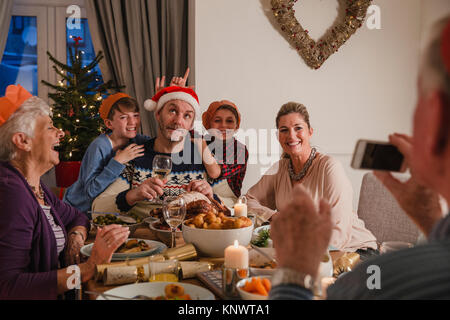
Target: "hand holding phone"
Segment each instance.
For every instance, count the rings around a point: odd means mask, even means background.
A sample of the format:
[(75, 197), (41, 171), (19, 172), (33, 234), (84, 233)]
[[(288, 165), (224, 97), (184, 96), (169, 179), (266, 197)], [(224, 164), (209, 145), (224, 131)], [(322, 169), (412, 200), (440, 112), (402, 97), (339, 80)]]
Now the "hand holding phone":
[(403, 154), (393, 145), (387, 142), (364, 140), (359, 140), (356, 145), (351, 166), (355, 169), (378, 170), (398, 172), (406, 172), (406, 165)]

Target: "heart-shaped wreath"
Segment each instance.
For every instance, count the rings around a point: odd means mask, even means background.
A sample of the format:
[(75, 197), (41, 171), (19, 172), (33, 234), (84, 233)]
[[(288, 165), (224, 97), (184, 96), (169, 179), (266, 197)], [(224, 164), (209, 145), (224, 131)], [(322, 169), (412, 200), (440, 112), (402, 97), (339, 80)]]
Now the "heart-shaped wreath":
[(298, 21), (295, 16), (295, 11), (293, 7), (298, 0), (271, 0), (273, 13), (283, 32), (287, 34), (289, 41), (304, 59), (308, 66), (315, 69), (319, 69), (327, 59), (341, 47), (363, 24), (366, 16), (367, 10), (373, 0), (346, 0), (345, 19), (330, 30), (317, 42), (310, 38), (308, 34), (308, 30), (304, 30)]

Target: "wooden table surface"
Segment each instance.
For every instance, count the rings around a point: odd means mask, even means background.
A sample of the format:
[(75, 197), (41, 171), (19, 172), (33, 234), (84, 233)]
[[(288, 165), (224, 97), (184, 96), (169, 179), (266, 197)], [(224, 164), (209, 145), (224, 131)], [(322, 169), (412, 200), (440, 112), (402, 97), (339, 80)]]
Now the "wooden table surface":
[[(104, 292), (111, 289), (118, 287), (116, 286), (106, 286), (102, 283), (96, 281), (93, 279), (83, 284), (83, 298), (84, 299), (96, 299), (97, 295), (88, 294), (84, 293), (86, 291)], [(130, 236), (134, 238), (161, 241), (153, 231), (148, 228), (145, 226), (138, 229)], [(204, 258), (200, 257), (196, 260), (212, 262), (216, 267), (220, 267), (223, 263), (223, 258)], [(181, 280), (180, 283), (187, 283), (203, 287), (209, 290), (201, 281), (195, 278)], [(330, 252), (333, 262), (345, 253), (337, 251), (333, 251), (335, 252)], [(95, 238), (95, 231), (91, 231), (89, 235), (87, 243), (93, 242)], [(176, 242), (176, 246), (180, 246), (185, 244), (183, 237), (178, 237)], [(215, 299), (220, 299), (217, 295)]]

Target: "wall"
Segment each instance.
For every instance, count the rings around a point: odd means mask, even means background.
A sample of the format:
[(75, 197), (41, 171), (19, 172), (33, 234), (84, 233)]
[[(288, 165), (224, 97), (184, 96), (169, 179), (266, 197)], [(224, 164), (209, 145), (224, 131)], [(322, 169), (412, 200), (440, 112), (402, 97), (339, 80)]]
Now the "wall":
[[(369, 30), (365, 25), (334, 55), (318, 71), (310, 69), (272, 23), (270, 0), (196, 0), (196, 86), (204, 109), (211, 101), (224, 98), (232, 99), (240, 108), (243, 118), (243, 129), (256, 128), (274, 128), (274, 120), (279, 107), (286, 101), (299, 101), (308, 107), (314, 129), (313, 145), (318, 146), (320, 151), (330, 154), (341, 160), (353, 184), (356, 207), (362, 175), (366, 172), (351, 170), (350, 165), (351, 157), (356, 141), (361, 138), (386, 140), (389, 132), (411, 132), (412, 113), (415, 104), (421, 30), (421, 0), (376, 0), (372, 2), (381, 8), (381, 30)], [(303, 0), (296, 3), (296, 16), (316, 39), (328, 28), (337, 16), (338, 1)], [(244, 184), (245, 191), (260, 179), (261, 164), (250, 165)]]

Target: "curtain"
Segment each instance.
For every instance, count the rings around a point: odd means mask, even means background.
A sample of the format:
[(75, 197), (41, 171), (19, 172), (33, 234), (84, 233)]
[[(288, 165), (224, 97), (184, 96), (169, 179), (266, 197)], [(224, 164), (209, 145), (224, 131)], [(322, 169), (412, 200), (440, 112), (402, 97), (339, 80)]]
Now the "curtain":
[(9, 31), (11, 16), (13, 5), (13, 0), (3, 0), (1, 1), (0, 2), (0, 62), (1, 62), (7, 39)]
[(188, 0), (85, 0), (88, 21), (94, 45), (97, 51), (102, 50), (106, 58), (99, 64), (105, 80), (113, 80), (118, 84), (126, 86), (122, 91), (137, 99), (140, 105), (142, 133), (155, 138), (157, 127), (153, 113), (146, 111), (143, 107), (143, 102), (153, 96), (156, 78), (166, 74), (166, 86), (173, 75), (183, 75), (188, 65)]

